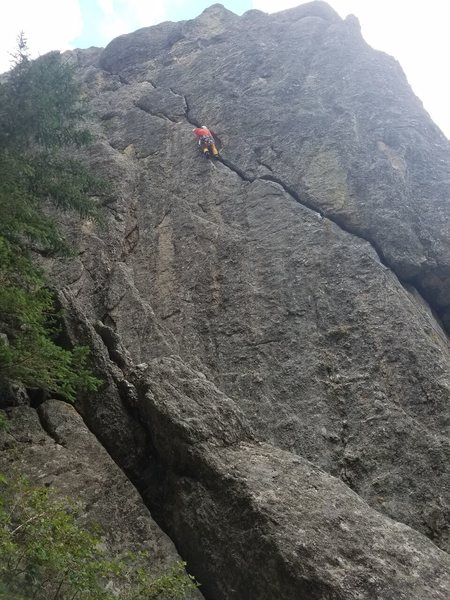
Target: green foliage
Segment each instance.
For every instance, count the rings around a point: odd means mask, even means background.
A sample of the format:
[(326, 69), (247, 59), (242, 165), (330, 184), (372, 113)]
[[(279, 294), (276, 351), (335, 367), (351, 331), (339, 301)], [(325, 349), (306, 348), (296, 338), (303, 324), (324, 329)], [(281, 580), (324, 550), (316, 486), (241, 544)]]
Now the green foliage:
[(0, 133), (0, 141), (11, 149), (27, 153), (30, 144), (40, 149), (51, 150), (73, 144), (84, 145), (91, 139), (88, 131), (78, 126), (85, 112), (81, 100), (80, 89), (73, 76), (74, 70), (63, 62), (59, 52), (51, 52), (34, 61), (29, 60), (26, 41), (22, 33), (18, 41), (18, 50), (14, 57), (14, 64), (6, 84), (2, 86), (2, 109)]
[(66, 500), (55, 499), (48, 489), (31, 487), (24, 478), (16, 477), (9, 480), (0, 474), (0, 599), (17, 600), (114, 600), (118, 597), (106, 586), (122, 589), (120, 597), (125, 600), (180, 600), (187, 598), (196, 585), (195, 580), (184, 572), (184, 563), (177, 563), (171, 571), (156, 579), (150, 576), (145, 568), (146, 553), (129, 553), (124, 557), (113, 559), (108, 557), (97, 535), (77, 524), (77, 509)]
[(25, 40), (21, 35), (15, 57), (15, 63), (4, 83), (0, 84), (0, 332), (7, 335), (7, 340), (0, 338), (0, 383), (16, 379), (31, 387), (38, 387), (60, 394), (70, 400), (74, 399), (77, 388), (94, 389), (98, 383), (86, 368), (87, 353), (85, 349), (65, 350), (55, 344), (56, 327), (56, 315), (51, 295), (44, 278), (31, 259), (34, 252), (47, 254), (68, 253), (69, 249), (49, 212), (50, 207), (63, 210), (74, 210), (82, 217), (95, 217), (97, 212), (92, 196), (101, 193), (105, 186), (88, 172), (85, 167), (71, 157), (73, 150), (89, 142), (91, 137), (88, 131), (80, 126), (84, 111), (79, 88), (74, 79), (72, 68), (65, 64), (58, 52), (52, 52), (35, 61), (29, 60)]
[(88, 349), (80, 346), (71, 351), (66, 350), (55, 344), (52, 338), (57, 332), (57, 317), (50, 291), (46, 288), (44, 279), (21, 249), (16, 249), (6, 240), (0, 237), (0, 298), (1, 330), (7, 335), (8, 343), (0, 338), (0, 382), (19, 380), (23, 382), (29, 387), (35, 387), (59, 394), (70, 400), (74, 400), (77, 390), (96, 390), (100, 382), (87, 370)]
[(7, 81), (0, 86), (0, 234), (11, 242), (27, 247), (31, 244), (43, 251), (59, 251), (64, 243), (54, 224), (53, 220), (44, 214), (43, 208), (51, 204), (63, 210), (73, 209), (83, 216), (96, 216), (97, 210), (90, 196), (101, 194), (105, 187), (104, 183), (92, 175), (78, 162), (72, 159), (73, 150), (90, 142), (91, 136), (87, 129), (79, 126), (85, 113), (79, 87), (73, 78), (73, 68), (63, 62), (59, 52), (52, 52), (34, 61), (28, 59), (25, 39), (21, 36), (15, 62)]

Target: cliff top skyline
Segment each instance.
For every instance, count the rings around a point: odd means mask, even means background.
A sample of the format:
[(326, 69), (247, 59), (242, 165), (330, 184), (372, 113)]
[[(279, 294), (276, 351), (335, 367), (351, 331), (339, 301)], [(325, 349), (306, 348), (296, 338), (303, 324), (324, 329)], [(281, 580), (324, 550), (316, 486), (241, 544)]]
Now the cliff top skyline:
[[(116, 36), (168, 20), (175, 21), (193, 19), (214, 2), (210, 0), (154, 0), (150, 3), (145, 0), (67, 0), (60, 2), (44, 0), (36, 4), (30, 0), (17, 0), (3, 16), (0, 26), (0, 73), (9, 69), (11, 59), (9, 54), (15, 46), (16, 35), (22, 30), (26, 33), (32, 55), (36, 56), (53, 49), (86, 48), (90, 46), (105, 46)], [(405, 11), (405, 4), (380, 0), (376, 3), (366, 0), (329, 0), (329, 4), (343, 17), (353, 13), (360, 19), (363, 36), (370, 45), (395, 57), (401, 64), (414, 91), (424, 103), (425, 108), (445, 134), (450, 138), (450, 116), (447, 108), (450, 103), (450, 87), (444, 74), (446, 70), (445, 61), (450, 52), (450, 41), (446, 33), (446, 25), (450, 17), (450, 4), (445, 0), (430, 0), (425, 6), (421, 3), (412, 3)], [(271, 13), (305, 3), (300, 0), (223, 0), (222, 5), (239, 15), (250, 9), (257, 9)]]

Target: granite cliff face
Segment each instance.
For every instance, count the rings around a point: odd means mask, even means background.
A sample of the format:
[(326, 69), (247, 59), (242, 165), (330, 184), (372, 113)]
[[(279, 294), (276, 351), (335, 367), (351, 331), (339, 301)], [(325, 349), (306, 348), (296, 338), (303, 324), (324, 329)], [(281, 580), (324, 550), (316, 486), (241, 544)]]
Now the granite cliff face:
[[(63, 223), (80, 250), (75, 261), (46, 263), (65, 309), (67, 338), (94, 348), (95, 367), (106, 383), (97, 395), (79, 399), (77, 407), (85, 422), (140, 492), (151, 513), (202, 583), (202, 594), (210, 600), (337, 599), (446, 599), (450, 583), (449, 543), (450, 255), (450, 145), (412, 93), (398, 62), (364, 43), (355, 17), (343, 20), (324, 2), (314, 2), (271, 16), (253, 10), (240, 17), (215, 4), (193, 21), (163, 24), (117, 38), (104, 49), (70, 52), (92, 106), (92, 125), (99, 137), (84, 159), (113, 184), (113, 197), (106, 200), (104, 225)], [(213, 164), (200, 157), (190, 129), (204, 122), (219, 134), (223, 144), (220, 162)], [(59, 419), (60, 405), (48, 402), (39, 407), (43, 425)], [(166, 536), (151, 522), (164, 556), (176, 556)], [(33, 409), (16, 407), (11, 414), (27, 414)]]

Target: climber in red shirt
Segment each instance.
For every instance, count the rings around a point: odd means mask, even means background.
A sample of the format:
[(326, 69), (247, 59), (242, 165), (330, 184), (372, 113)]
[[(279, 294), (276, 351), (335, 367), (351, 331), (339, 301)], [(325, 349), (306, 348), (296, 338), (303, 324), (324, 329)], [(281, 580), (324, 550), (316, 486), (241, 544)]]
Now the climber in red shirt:
[(198, 144), (202, 152), (206, 158), (211, 157), (218, 160), (219, 154), (216, 144), (215, 139), (216, 134), (207, 128), (207, 127), (203, 125), (199, 128), (193, 129), (193, 132), (198, 140)]

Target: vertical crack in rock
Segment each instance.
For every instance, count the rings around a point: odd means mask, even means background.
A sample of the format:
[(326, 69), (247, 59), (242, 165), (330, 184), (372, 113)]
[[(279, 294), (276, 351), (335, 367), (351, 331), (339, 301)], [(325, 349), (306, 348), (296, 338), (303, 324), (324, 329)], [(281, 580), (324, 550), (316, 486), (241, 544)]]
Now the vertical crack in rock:
[(137, 108), (144, 111), (145, 112), (150, 115), (173, 123), (177, 123), (179, 122), (176, 118), (172, 117), (167, 114), (163, 112), (153, 112), (147, 107), (140, 106), (138, 102), (135, 102), (134, 105)]
[[(251, 177), (227, 159), (221, 156), (219, 159), (223, 164), (236, 174), (244, 181), (252, 183), (258, 180), (272, 182), (277, 184), (296, 202), (315, 213), (319, 218), (328, 220), (332, 222), (343, 231), (368, 243), (376, 254), (381, 265), (395, 274), (398, 280), (404, 288), (407, 285), (414, 287), (413, 283), (402, 279), (397, 272), (395, 268), (391, 266), (384, 256), (381, 248), (374, 240), (367, 237), (362, 236), (359, 231), (355, 228), (348, 226), (344, 219), (338, 219), (335, 215), (331, 216), (328, 212), (324, 212), (311, 201), (306, 199), (305, 195), (301, 195), (286, 184), (276, 176), (267, 174), (257, 177)], [(420, 288), (416, 287), (417, 292), (421, 294), (424, 303), (434, 308), (423, 293)], [(436, 330), (436, 331), (441, 338), (442, 334)]]
[[(127, 552), (148, 551), (148, 557), (142, 556), (141, 565), (149, 575), (156, 578), (166, 573), (181, 558), (169, 538), (154, 521), (136, 489), (107, 452), (98, 439), (87, 427), (73, 406), (55, 399), (48, 399), (35, 410), (26, 404), (8, 408), (9, 431), (0, 431), (0, 472), (10, 474), (11, 462), (20, 467), (19, 471), (32, 485), (51, 487), (58, 496), (70, 499), (70, 506), (75, 503), (80, 526), (93, 526), (107, 556), (121, 559)], [(114, 583), (114, 593), (120, 598), (129, 595), (118, 578)], [(200, 594), (194, 593), (192, 600), (201, 598)]]
[[(284, 191), (296, 202), (315, 213), (321, 218), (325, 218), (332, 222), (343, 231), (368, 243), (372, 248), (378, 257), (380, 264), (394, 273), (402, 286), (408, 285), (415, 288), (421, 295), (425, 303), (434, 309), (436, 308), (421, 288), (416, 282), (403, 279), (398, 272), (394, 265), (391, 265), (385, 257), (381, 248), (373, 238), (363, 236), (358, 228), (349, 226), (344, 218), (339, 218), (335, 215), (331, 215), (329, 211), (325, 211), (319, 207), (310, 197), (307, 197), (306, 192), (299, 193), (274, 174), (268, 174), (256, 177), (250, 176), (221, 154), (219, 161), (236, 174), (244, 181), (252, 183), (257, 180), (273, 182), (281, 186)], [(192, 109), (187, 98), (187, 95), (175, 92), (170, 86), (169, 91), (184, 100), (185, 112), (185, 117), (188, 123), (196, 127), (200, 126), (199, 122), (190, 117)]]
[(53, 439), (55, 443), (59, 445), (63, 445), (61, 439), (52, 423), (48, 418), (47, 412), (44, 409), (43, 411), (42, 404), (35, 409), (39, 419), (39, 421), (43, 429), (51, 439)]
[(195, 127), (199, 127), (199, 124), (194, 122), (190, 120), (190, 106), (187, 97), (187, 95), (183, 95), (185, 110), (186, 119), (189, 123), (194, 125)]

